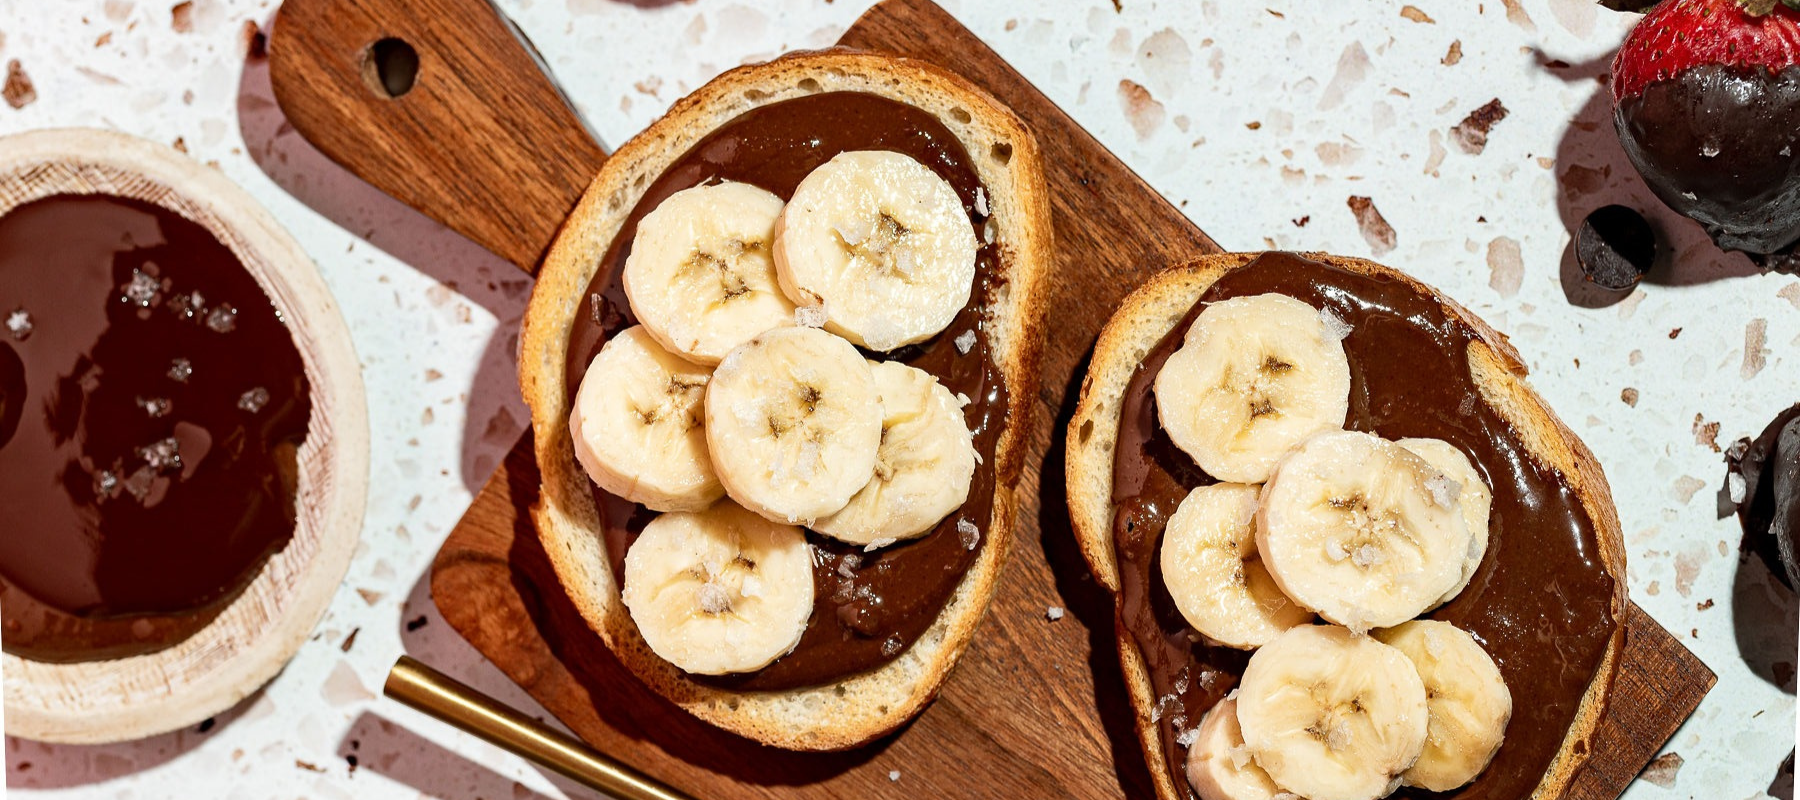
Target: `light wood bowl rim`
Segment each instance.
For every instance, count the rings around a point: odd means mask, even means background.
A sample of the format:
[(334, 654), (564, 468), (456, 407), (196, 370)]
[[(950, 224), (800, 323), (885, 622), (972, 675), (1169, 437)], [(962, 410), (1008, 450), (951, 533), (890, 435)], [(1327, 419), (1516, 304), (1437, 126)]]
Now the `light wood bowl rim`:
[(117, 194), (158, 204), (207, 227), (235, 252), (288, 322), (305, 363), (313, 404), (307, 443), (301, 448), (300, 511), (293, 540), (263, 566), (253, 581), (218, 617), (181, 644), (140, 657), (51, 665), (2, 654), (6, 735), (54, 743), (95, 744), (138, 739), (190, 726), (230, 708), (272, 679), (305, 643), (339, 588), (359, 539), (368, 488), (369, 440), (365, 391), (348, 330), (336, 302), (309, 256), (256, 200), (220, 173), (165, 145), (110, 131), (77, 128), (33, 131), (0, 138), (0, 215), (29, 200), (53, 194)]

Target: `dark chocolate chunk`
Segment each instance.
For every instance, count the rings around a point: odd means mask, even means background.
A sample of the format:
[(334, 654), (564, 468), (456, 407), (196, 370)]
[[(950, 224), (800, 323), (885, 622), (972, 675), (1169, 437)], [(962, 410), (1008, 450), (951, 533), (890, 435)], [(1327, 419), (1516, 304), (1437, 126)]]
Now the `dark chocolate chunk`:
[(1633, 209), (1620, 205), (1609, 205), (1593, 211), (1582, 223), (1577, 234), (1576, 251), (1578, 264), (1587, 280), (1603, 288), (1622, 291), (1634, 287), (1648, 271), (1654, 262), (1657, 248), (1656, 234), (1643, 216)]

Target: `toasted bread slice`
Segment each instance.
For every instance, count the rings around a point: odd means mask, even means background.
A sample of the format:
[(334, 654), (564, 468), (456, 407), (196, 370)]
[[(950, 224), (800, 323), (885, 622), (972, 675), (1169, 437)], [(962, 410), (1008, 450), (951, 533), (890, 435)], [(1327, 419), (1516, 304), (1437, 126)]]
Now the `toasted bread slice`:
[[(1121, 419), (1121, 400), (1143, 355), (1169, 334), (1213, 283), (1228, 272), (1251, 262), (1259, 253), (1206, 255), (1158, 274), (1126, 298), (1100, 334), (1067, 435), (1067, 496), (1078, 542), (1094, 575), (1117, 596), (1121, 586), (1113, 538), (1113, 470)], [(1528, 369), (1505, 337), (1438, 291), (1396, 270), (1366, 260), (1306, 252), (1303, 256), (1350, 272), (1391, 278), (1438, 302), (1449, 316), (1469, 326), (1480, 338), (1467, 349), (1471, 370), (1486, 402), (1511, 424), (1529, 453), (1560, 472), (1591, 521), (1599, 539), (1600, 561), (1615, 583), (1611, 606), (1614, 620), (1622, 619), (1626, 600), (1624, 547), (1607, 481), (1591, 452), (1550, 410), (1524, 380)], [(1165, 744), (1152, 712), (1155, 698), (1145, 660), (1130, 632), (1120, 625), (1116, 632), (1122, 667), (1134, 708), (1135, 725), (1160, 799), (1184, 800), (1190, 796), (1184, 775), (1172, 775), (1164, 758)], [(1574, 746), (1589, 739), (1601, 715), (1624, 637), (1622, 625), (1616, 626), (1568, 733), (1532, 798), (1557, 796), (1567, 785), (1589, 749)]]
[[(629, 669), (656, 691), (708, 723), (773, 746), (799, 750), (841, 750), (863, 744), (900, 726), (931, 700), (970, 639), (995, 590), (1017, 504), (1014, 494), (1037, 386), (1044, 297), (1039, 274), (1050, 262), (1049, 206), (1037, 144), (1022, 122), (994, 99), (956, 76), (918, 61), (844, 50), (794, 54), (768, 63), (730, 70), (675, 104), (665, 116), (609, 157), (548, 253), (524, 320), (520, 364), (522, 390), (530, 406), (543, 488), (532, 516), (562, 585), (584, 618)], [(571, 452), (565, 367), (572, 321), (586, 306), (584, 293), (603, 255), (649, 184), (708, 133), (752, 108), (807, 94), (840, 91), (873, 93), (930, 112), (960, 139), (984, 187), (1001, 250), (1001, 286), (987, 301), (984, 328), (1009, 393), (1006, 423), (995, 452), (995, 495), (983, 549), (930, 629), (913, 646), (885, 666), (829, 684), (804, 689), (764, 692), (731, 691), (698, 682), (651, 652), (625, 609), (603, 541), (588, 478)]]

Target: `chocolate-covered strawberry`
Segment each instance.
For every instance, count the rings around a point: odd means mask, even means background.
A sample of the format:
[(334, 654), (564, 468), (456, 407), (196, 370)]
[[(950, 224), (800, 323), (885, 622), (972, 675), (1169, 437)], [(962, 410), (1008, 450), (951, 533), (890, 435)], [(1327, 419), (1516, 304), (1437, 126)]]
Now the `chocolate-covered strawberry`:
[(1770, 267), (1794, 269), (1800, 262), (1792, 253), (1800, 235), (1800, 65), (1800, 12), (1785, 4), (1800, 5), (1798, 0), (1670, 0), (1657, 5), (1631, 32), (1614, 60), (1612, 81), (1616, 124), (1626, 153), (1653, 191), (1671, 208), (1701, 223), (1721, 247), (1743, 251)]

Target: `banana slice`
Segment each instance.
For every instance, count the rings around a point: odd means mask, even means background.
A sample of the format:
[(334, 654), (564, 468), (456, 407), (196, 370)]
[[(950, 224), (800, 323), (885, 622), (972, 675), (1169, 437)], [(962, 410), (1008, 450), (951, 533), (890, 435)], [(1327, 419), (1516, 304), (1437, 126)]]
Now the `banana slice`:
[(1449, 602), (1465, 589), (1483, 561), (1489, 542), (1489, 525), (1493, 492), (1468, 457), (1460, 449), (1443, 440), (1424, 438), (1398, 439), (1397, 444), (1419, 456), (1446, 475), (1460, 487), (1458, 497), (1464, 519), (1471, 534), (1470, 548), (1464, 561), (1459, 582), (1432, 606)]
[(1309, 800), (1371, 800), (1387, 795), (1419, 757), (1426, 742), (1428, 719), (1426, 689), (1418, 673), (1401, 651), (1337, 626), (1303, 626), (1289, 629), (1251, 656), (1239, 686), (1237, 715), (1245, 742), (1257, 764), (1280, 786)]
[(705, 427), (709, 452), (728, 496), (771, 521), (809, 525), (844, 508), (873, 477), (882, 433), (882, 406), (871, 368), (855, 348), (843, 339), (813, 328), (782, 327), (763, 332), (730, 353), (716, 368), (705, 398)]
[(1287, 596), (1327, 619), (1360, 632), (1408, 621), (1435, 603), (1460, 580), (1472, 537), (1461, 513), (1456, 482), (1406, 449), (1367, 433), (1340, 431), (1315, 435), (1282, 461), (1264, 488), (1258, 518), (1258, 549), (1273, 578)]
[(690, 188), (671, 195), (640, 220), (621, 277), (633, 313), (664, 347), (700, 364), (715, 365), (726, 353), (763, 330), (792, 323), (795, 307), (778, 288), (771, 252), (775, 223), (784, 205), (778, 196), (749, 184), (727, 182)]
[(1257, 766), (1244, 742), (1238, 720), (1237, 699), (1234, 693), (1215, 704), (1203, 717), (1189, 746), (1185, 769), (1190, 784), (1201, 800), (1272, 800), (1282, 792), (1264, 770)]
[(883, 419), (873, 477), (840, 512), (818, 519), (811, 527), (820, 533), (855, 544), (908, 539), (925, 534), (966, 500), (975, 466), (975, 450), (960, 402), (929, 373), (897, 362), (869, 362), (882, 406)]
[(802, 179), (777, 224), (774, 258), (781, 289), (800, 306), (824, 305), (827, 329), (871, 350), (886, 351), (924, 340), (942, 331), (968, 302), (972, 289), (978, 244), (968, 214), (949, 183), (911, 157), (883, 150), (841, 153)]
[(1238, 484), (1217, 484), (1194, 489), (1181, 503), (1167, 524), (1160, 550), (1160, 566), (1168, 589), (1183, 617), (1201, 633), (1222, 644), (1241, 649), (1258, 648), (1286, 629), (1311, 621), (1312, 614), (1285, 597), (1257, 556), (1255, 526), (1260, 487)]
[(1465, 631), (1443, 621), (1417, 620), (1375, 633), (1376, 638), (1402, 652), (1412, 663), (1425, 685), (1429, 715), (1428, 734), (1421, 757), (1401, 778), (1405, 784), (1433, 791), (1448, 791), (1469, 783), (1485, 769), (1501, 746), (1512, 712), (1512, 697), (1492, 657)]
[(703, 424), (703, 399), (712, 370), (687, 362), (662, 348), (642, 326), (630, 327), (611, 338), (591, 362), (579, 388), (568, 423), (576, 456), (592, 480), (608, 493), (659, 511), (694, 511), (706, 508), (725, 493), (709, 457)]
[(770, 522), (727, 500), (701, 512), (671, 512), (654, 518), (631, 545), (625, 557), (623, 601), (646, 643), (659, 657), (690, 673), (714, 675), (758, 670), (793, 649), (799, 641), (813, 609), (814, 593), (811, 550), (800, 528)]
[(1347, 416), (1350, 379), (1347, 359), (1342, 344), (1342, 322), (1328, 326), (1325, 313), (1286, 295), (1268, 294), (1227, 299), (1207, 306), (1188, 329), (1182, 347), (1171, 355), (1155, 379), (1154, 390), (1160, 422), (1178, 447), (1190, 455), (1203, 470), (1222, 481), (1255, 484), (1266, 480), (1277, 462), (1293, 447), (1315, 433), (1341, 428)]

